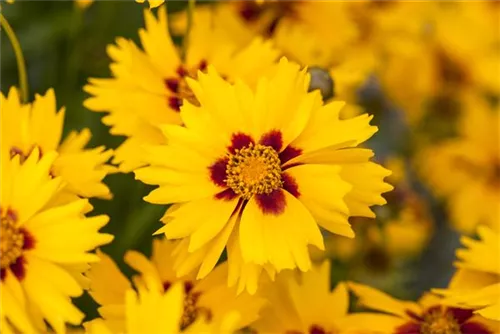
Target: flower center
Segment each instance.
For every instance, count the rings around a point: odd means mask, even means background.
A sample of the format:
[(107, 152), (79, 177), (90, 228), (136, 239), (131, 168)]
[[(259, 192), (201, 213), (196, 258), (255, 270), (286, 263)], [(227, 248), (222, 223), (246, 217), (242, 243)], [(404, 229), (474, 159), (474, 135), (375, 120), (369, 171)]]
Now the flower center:
[(277, 152), (272, 147), (259, 144), (250, 143), (247, 147), (235, 150), (235, 154), (230, 155), (226, 170), (227, 177), (225, 181), (227, 185), (237, 194), (248, 200), (255, 194), (268, 194), (277, 189), (283, 186), (283, 182), (281, 176), (281, 163)]
[(2, 214), (1, 220), (0, 233), (0, 263), (1, 269), (4, 269), (15, 263), (18, 258), (22, 255), (24, 243), (24, 234), (21, 229), (16, 226), (16, 218), (15, 214), (11, 211), (7, 211), (5, 215)]
[(164, 81), (166, 86), (170, 92), (168, 99), (169, 106), (174, 110), (179, 111), (183, 100), (187, 100), (194, 105), (199, 106), (199, 102), (196, 98), (194, 94), (187, 83), (186, 78), (189, 77), (196, 79), (197, 77), (198, 70), (205, 71), (208, 65), (206, 61), (202, 60), (199, 65), (187, 70), (182, 64), (177, 70), (177, 76), (168, 78)]
[(455, 319), (451, 313), (446, 313), (441, 310), (437, 310), (425, 315), (420, 331), (421, 334), (461, 334), (460, 326)]

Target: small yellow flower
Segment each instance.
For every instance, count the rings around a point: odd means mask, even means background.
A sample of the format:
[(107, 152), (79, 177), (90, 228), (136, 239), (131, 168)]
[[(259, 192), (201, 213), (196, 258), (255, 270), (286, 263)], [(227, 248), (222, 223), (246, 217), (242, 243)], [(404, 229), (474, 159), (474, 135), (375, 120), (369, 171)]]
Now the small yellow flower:
[(84, 129), (79, 132), (73, 130), (61, 143), (65, 110), (57, 111), (55, 94), (51, 88), (45, 95), (36, 95), (33, 104), (21, 104), (18, 90), (12, 86), (6, 98), (0, 93), (1, 125), (1, 144), (2, 150), (9, 152), (11, 157), (18, 156), (22, 163), (36, 147), (43, 154), (53, 150), (59, 153), (52, 166), (50, 171), (52, 175), (61, 177), (65, 183), (65, 191), (59, 195), (62, 201), (67, 200), (76, 196), (88, 198), (95, 197), (110, 199), (112, 195), (109, 189), (102, 181), (109, 172), (113, 171), (112, 167), (106, 164), (114, 152), (106, 150), (104, 146), (91, 149), (84, 149), (90, 140), (91, 134), (89, 129)]
[[(381, 194), (393, 188), (382, 180), (391, 172), (369, 160), (373, 153), (368, 149), (355, 148), (375, 133), (377, 129), (369, 124), (371, 116), (363, 115), (347, 120), (339, 120), (339, 113), (345, 103), (337, 102), (323, 105), (318, 91), (308, 93), (309, 79), (305, 70), (300, 71), (299, 66), (283, 59), (272, 75), (260, 79), (255, 90), (239, 80), (230, 85), (210, 66), (207, 74), (198, 73), (198, 82), (189, 78), (188, 83), (200, 104), (185, 103), (179, 112), (185, 126), (165, 125), (162, 129), (168, 141), (167, 145), (150, 147), (147, 159), (150, 165), (136, 171), (136, 177), (145, 183), (160, 186), (146, 197), (146, 201), (157, 204), (178, 204), (169, 210), (162, 219), (166, 224), (160, 231), (170, 239), (183, 239), (185, 266), (200, 267), (199, 277), (204, 277), (215, 265), (223, 249), (227, 245), (231, 280), (237, 280), (241, 275), (254, 277), (248, 284), (249, 291), (256, 291), (258, 271), (265, 267), (272, 270), (299, 268), (303, 271), (308, 271), (311, 265), (307, 247), (309, 243), (323, 250), (323, 238), (320, 231), (320, 226), (333, 233), (350, 237), (355, 236), (347, 220), (351, 216), (375, 217), (369, 206), (386, 204)], [(245, 265), (257, 266), (251, 269)]]
[(75, 0), (75, 4), (80, 8), (83, 10), (89, 7), (94, 1), (95, 0)]
[(488, 321), (480, 316), (476, 315), (469, 309), (445, 306), (443, 299), (431, 294), (425, 294), (416, 302), (398, 300), (382, 292), (367, 286), (355, 283), (347, 283), (350, 289), (359, 299), (360, 304), (368, 308), (382, 313), (367, 313), (359, 315), (359, 321), (369, 328), (373, 328), (378, 333), (411, 334), (417, 333), (424, 334), (491, 334), (498, 333), (500, 329), (500, 324)]
[(8, 151), (2, 150), (1, 159), (1, 187), (0, 208), (1, 222), (0, 241), (1, 287), (0, 332), (5, 333), (32, 333), (45, 331), (45, 320), (57, 334), (65, 331), (65, 323), (79, 325), (85, 315), (72, 304), (71, 298), (82, 295), (81, 275), (87, 268), (87, 263), (100, 260), (95, 254), (90, 253), (94, 248), (107, 243), (114, 238), (110, 235), (97, 232), (108, 222), (108, 216), (98, 216), (86, 218), (83, 214), (89, 200), (81, 199), (65, 204), (51, 204), (64, 187), (62, 177), (53, 177), (49, 174), (58, 153), (48, 150), (39, 161), (40, 150), (35, 147), (21, 164), (21, 156), (17, 155), (10, 159)]
[(116, 150), (114, 163), (119, 163), (122, 170), (128, 172), (144, 164), (142, 145), (147, 144), (165, 144), (165, 138), (159, 126), (163, 124), (178, 124), (182, 122), (179, 112), (180, 106), (186, 101), (197, 104), (195, 97), (186, 80), (197, 77), (198, 73), (206, 71), (208, 65), (213, 65), (229, 80), (241, 79), (250, 84), (255, 84), (259, 76), (269, 70), (274, 65), (278, 55), (269, 43), (258, 39), (244, 48), (239, 48), (228, 40), (223, 32), (212, 25), (212, 17), (208, 16), (195, 18), (191, 31), (185, 61), (181, 59), (168, 31), (166, 7), (159, 8), (157, 19), (149, 9), (144, 12), (146, 28), (139, 31), (143, 52), (133, 41), (122, 38), (117, 38), (117, 45), (108, 46), (108, 53), (114, 62), (110, 66), (114, 78), (104, 79), (90, 79), (85, 91), (93, 95), (83, 103), (90, 110), (110, 113), (102, 119), (105, 124), (111, 126), (111, 134), (127, 136), (124, 143)]
[[(123, 306), (124, 316), (124, 327), (119, 333), (129, 334), (144, 333), (176, 333), (195, 334), (199, 333), (216, 334), (227, 334), (235, 332), (235, 325), (239, 319), (239, 314), (236, 312), (232, 312), (224, 317), (223, 321), (217, 324), (210, 324), (202, 319), (198, 319), (186, 329), (179, 328), (184, 313), (186, 297), (185, 288), (181, 283), (175, 283), (165, 292), (160, 282), (154, 279), (156, 277), (144, 276), (144, 285), (139, 288), (137, 292), (132, 289), (125, 290), (125, 301)], [(85, 324), (86, 332), (90, 334), (112, 334), (118, 332), (112, 327), (110, 327), (110, 322), (103, 319), (97, 319)]]
[[(177, 251), (179, 243), (166, 240), (154, 239), (153, 244), (153, 252), (150, 260), (138, 252), (130, 251), (125, 255), (125, 262), (140, 274), (133, 277), (133, 281), (139, 291), (143, 285), (147, 285), (147, 279), (150, 278), (162, 283), (162, 290), (168, 292), (175, 285), (179, 284), (183, 286), (184, 292), (184, 309), (181, 317), (180, 328), (184, 330), (201, 319), (208, 324), (213, 325), (222, 323), (227, 316), (236, 311), (242, 316), (234, 323), (235, 329), (240, 329), (250, 324), (257, 319), (259, 311), (264, 301), (262, 298), (249, 295), (245, 293), (236, 296), (236, 288), (227, 288), (227, 264), (221, 264), (209, 275), (202, 280), (196, 280), (194, 272), (181, 276), (177, 276), (172, 268), (175, 260), (173, 256)], [(90, 295), (101, 305), (99, 311), (107, 325), (116, 333), (125, 331), (126, 325), (125, 305), (127, 292), (133, 286), (113, 262), (111, 258), (98, 251), (101, 261), (91, 267), (88, 276), (91, 282), (90, 287)]]
[(447, 290), (436, 290), (436, 292), (446, 297), (446, 302), (451, 305), (473, 309), (475, 313), (483, 316), (489, 319), (500, 321), (500, 232), (491, 229), (485, 226), (480, 226), (477, 231), (480, 238), (479, 240), (475, 240), (468, 237), (462, 237), (462, 243), (466, 248), (458, 250), (456, 254), (458, 259), (456, 265), (458, 269), (451, 281)]

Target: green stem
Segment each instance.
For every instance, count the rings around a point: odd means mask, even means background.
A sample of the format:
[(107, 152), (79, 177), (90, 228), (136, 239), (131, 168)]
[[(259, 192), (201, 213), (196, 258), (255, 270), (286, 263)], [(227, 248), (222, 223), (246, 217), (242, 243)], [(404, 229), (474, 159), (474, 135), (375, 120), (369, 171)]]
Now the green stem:
[(187, 22), (186, 31), (184, 36), (181, 55), (184, 62), (186, 61), (187, 51), (189, 44), (189, 39), (192, 27), (193, 21), (193, 17), (195, 6), (196, 0), (188, 0), (187, 17)]
[(24, 57), (22, 51), (20, 44), (12, 28), (1, 12), (0, 14), (0, 25), (5, 32), (10, 41), (16, 58), (19, 76), (19, 81), (21, 93), (22, 100), (24, 103), (28, 102), (28, 94), (29, 96), (28, 85), (27, 74)]

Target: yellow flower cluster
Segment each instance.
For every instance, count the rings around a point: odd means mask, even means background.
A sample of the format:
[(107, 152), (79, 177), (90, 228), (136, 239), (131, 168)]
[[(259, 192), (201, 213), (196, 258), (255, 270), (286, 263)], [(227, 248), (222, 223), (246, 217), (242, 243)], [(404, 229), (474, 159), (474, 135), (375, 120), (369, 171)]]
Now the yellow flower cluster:
[[(126, 138), (114, 151), (103, 145), (89, 149), (91, 129), (74, 130), (64, 135), (65, 108), (58, 109), (53, 88), (28, 103), (26, 86), (12, 87), (0, 97), (1, 123), (1, 153), (0, 242), (1, 286), (0, 333), (63, 333), (78, 330), (91, 334), (190, 333), (370, 334), (492, 334), (500, 332), (500, 78), (500, 36), (498, 26), (500, 7), (493, 3), (416, 2), (367, 0), (355, 2), (311, 1), (222, 1), (206, 4), (186, 3), (186, 11), (170, 14), (163, 0), (149, 0), (137, 41), (120, 37), (107, 47), (111, 76), (89, 79), (82, 90), (89, 95), (82, 103), (87, 110), (106, 114), (101, 119), (112, 135)], [(100, 232), (110, 218), (106, 215), (92, 215), (91, 199), (112, 200), (112, 192), (102, 180), (111, 173), (132, 173), (137, 181), (152, 187), (143, 201), (165, 208), (160, 227), (150, 239), (151, 255), (126, 248), (124, 255), (98, 248), (122, 236)], [(465, 234), (456, 253), (458, 268), (448, 286), (429, 290), (417, 301), (396, 299), (372, 286), (387, 290), (402, 279), (408, 262), (423, 256), (444, 224), (434, 222), (436, 208), (442, 203), (452, 227)], [(85, 290), (99, 306), (94, 320), (74, 304)], [(406, 134), (395, 133), (387, 143), (372, 137), (381, 127), (381, 138), (394, 127), (406, 127)], [(76, 5), (86, 9), (93, 1), (74, 0)], [(15, 36), (8, 25), (9, 39), (17, 46)], [(414, 186), (419, 177), (429, 189)], [(441, 202), (430, 204), (430, 192)]]

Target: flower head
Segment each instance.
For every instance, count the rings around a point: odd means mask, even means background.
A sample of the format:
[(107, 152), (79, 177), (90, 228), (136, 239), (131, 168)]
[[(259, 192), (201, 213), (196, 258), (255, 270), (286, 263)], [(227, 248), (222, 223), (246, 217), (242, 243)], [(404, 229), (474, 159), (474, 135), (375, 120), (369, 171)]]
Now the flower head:
[[(184, 306), (178, 325), (181, 330), (188, 329), (197, 322), (204, 322), (211, 325), (218, 326), (235, 310), (242, 316), (234, 323), (235, 329), (243, 328), (257, 319), (258, 313), (264, 301), (262, 298), (245, 294), (236, 295), (236, 289), (227, 287), (226, 279), (227, 275), (227, 265), (223, 264), (218, 266), (212, 273), (202, 280), (196, 280), (194, 273), (178, 277), (173, 270), (174, 256), (179, 243), (166, 240), (154, 239), (153, 244), (153, 253), (150, 260), (138, 252), (130, 251), (125, 255), (125, 262), (140, 274), (133, 277), (133, 282), (139, 291), (148, 284), (148, 279), (153, 279), (161, 283), (162, 291), (168, 293), (173, 286), (178, 285), (183, 286)], [(99, 252), (100, 262), (92, 266), (87, 276), (91, 280), (90, 295), (101, 305), (99, 311), (108, 327), (112, 328), (114, 332), (124, 332), (126, 325), (126, 311), (125, 307), (127, 290), (132, 289), (132, 285), (108, 256)]]
[(2, 150), (9, 152), (11, 157), (17, 156), (22, 163), (34, 149), (38, 149), (40, 153), (44, 154), (53, 150), (59, 153), (51, 166), (50, 173), (54, 176), (60, 176), (65, 184), (65, 191), (59, 195), (68, 198), (68, 196), (111, 198), (110, 190), (102, 181), (105, 176), (114, 169), (106, 163), (113, 154), (111, 150), (106, 150), (104, 146), (91, 149), (84, 149), (90, 140), (91, 134), (89, 129), (84, 129), (80, 132), (72, 131), (61, 143), (65, 110), (57, 111), (54, 91), (50, 88), (45, 95), (36, 95), (33, 104), (21, 104), (18, 90), (12, 86), (6, 98), (0, 93), (1, 117), (1, 144)]
[(237, 266), (233, 261), (272, 268), (276, 270), (299, 268), (306, 272), (311, 265), (307, 249), (309, 244), (323, 249), (323, 239), (319, 226), (337, 234), (354, 237), (347, 218), (354, 215), (375, 217), (369, 206), (386, 204), (380, 194), (393, 188), (382, 180), (391, 173), (368, 159), (373, 155), (369, 149), (354, 148), (373, 134), (377, 129), (369, 125), (370, 116), (364, 115), (349, 120), (339, 120), (338, 114), (344, 103), (336, 102), (323, 106), (319, 91), (308, 93), (308, 75), (296, 65), (283, 59), (272, 75), (259, 81), (254, 91), (241, 81), (231, 84), (221, 78), (210, 66), (207, 74), (198, 72), (198, 81), (187, 81), (201, 106), (186, 103), (179, 112), (185, 126), (167, 125), (162, 127), (169, 145), (150, 147), (147, 159), (151, 166), (136, 170), (136, 177), (146, 183), (160, 186), (145, 198), (148, 202), (160, 204), (176, 204), (162, 217), (166, 225), (160, 230), (170, 239), (183, 239), (185, 250), (181, 255), (192, 259), (183, 261), (183, 272), (200, 265), (199, 277), (203, 277), (211, 271), (227, 244), (231, 274)]
[(457, 256), (458, 260), (456, 264), (458, 268), (450, 283), (448, 289), (439, 289), (434, 291), (444, 296), (447, 303), (454, 306), (473, 309), (475, 313), (492, 320), (500, 321), (500, 265), (499, 261), (500, 255), (500, 233), (486, 226), (480, 226), (477, 231), (479, 236), (479, 241), (466, 236), (462, 237), (462, 244), (467, 247), (457, 250)]
[(197, 77), (199, 71), (206, 72), (208, 65), (213, 65), (229, 80), (241, 79), (251, 84), (255, 83), (260, 74), (265, 73), (275, 62), (278, 53), (272, 48), (270, 43), (257, 39), (243, 48), (239, 48), (225, 37), (223, 32), (212, 26), (212, 16), (204, 16), (194, 21), (189, 39), (189, 45), (186, 51), (185, 59), (181, 59), (177, 48), (174, 44), (168, 31), (166, 8), (162, 6), (158, 11), (158, 18), (149, 9), (144, 12), (146, 28), (140, 30), (139, 35), (144, 51), (139, 48), (133, 41), (122, 38), (117, 38), (116, 45), (108, 46), (108, 53), (113, 62), (110, 66), (114, 78), (102, 79), (90, 79), (89, 84), (83, 89), (92, 95), (84, 104), (90, 110), (110, 113), (102, 121), (111, 127), (111, 134), (127, 136), (126, 141), (117, 149), (114, 162), (119, 163), (122, 171), (130, 171), (144, 164), (142, 144), (163, 144), (166, 140), (159, 127), (163, 124), (178, 124), (182, 122), (179, 112), (181, 105), (187, 101), (193, 104), (198, 104), (195, 95), (187, 83), (187, 79)]
[(57, 204), (52, 201), (64, 189), (63, 178), (49, 175), (52, 166), (58, 155), (52, 151), (47, 152), (39, 159), (39, 150), (36, 146), (22, 161), (21, 156), (17, 155), (10, 159), (8, 151), (2, 150), (0, 213), (1, 217), (0, 243), (2, 306), (0, 315), (2, 332), (27, 332), (31, 333), (45, 330), (44, 320), (57, 332), (63, 332), (66, 322), (75, 325), (79, 325), (84, 316), (71, 302), (71, 298), (81, 295), (83, 291), (79, 281), (82, 272), (86, 270), (87, 263), (97, 261), (98, 257), (90, 252), (96, 247), (108, 243), (114, 238), (110, 235), (99, 233), (98, 230), (108, 222), (108, 216), (98, 216), (87, 218), (82, 214), (89, 202), (85, 198), (65, 204)]
[[(497, 324), (491, 323), (480, 317), (473, 314), (472, 310), (463, 308), (451, 307), (444, 304), (442, 299), (430, 294), (425, 294), (417, 303), (408, 301), (404, 301), (396, 299), (380, 291), (364, 285), (353, 283), (349, 283), (350, 288), (360, 299), (359, 301), (363, 306), (383, 313), (373, 313), (364, 319), (360, 315), (360, 320), (364, 321), (366, 325), (379, 329), (381, 324), (388, 327), (384, 333), (405, 334), (490, 334), (497, 333), (499, 328)], [(383, 322), (381, 317), (384, 317)]]

